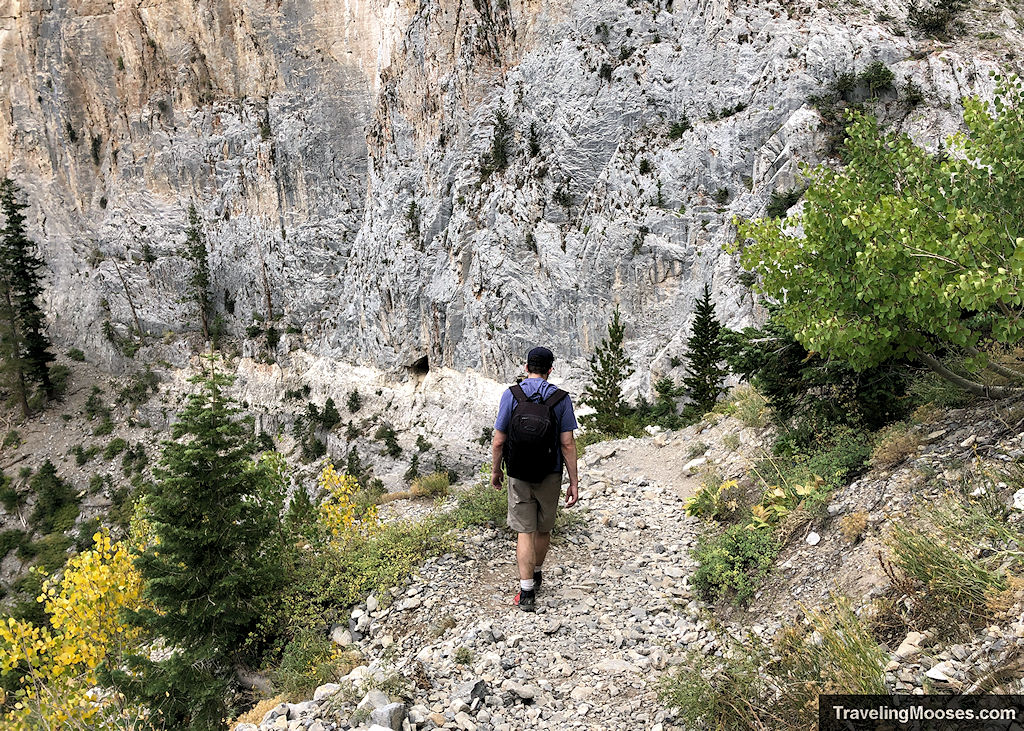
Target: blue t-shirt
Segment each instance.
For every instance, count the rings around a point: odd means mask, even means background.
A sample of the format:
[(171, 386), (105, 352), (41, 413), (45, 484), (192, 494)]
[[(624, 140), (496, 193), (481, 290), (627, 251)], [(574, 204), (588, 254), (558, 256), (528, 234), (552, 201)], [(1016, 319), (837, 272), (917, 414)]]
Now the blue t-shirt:
[[(566, 395), (554, 408), (554, 414), (558, 422), (560, 433), (570, 432), (578, 428), (570, 396)], [(536, 400), (534, 395), (540, 394), (540, 401), (544, 400), (557, 390), (557, 386), (541, 378), (526, 378), (519, 384), (526, 396), (532, 400)], [(498, 414), (494, 426), (494, 430), (508, 433), (511, 415), (516, 402), (510, 389), (506, 389), (502, 395), (499, 406)], [(558, 470), (561, 471), (562, 463), (562, 456), (559, 450), (558, 459)]]

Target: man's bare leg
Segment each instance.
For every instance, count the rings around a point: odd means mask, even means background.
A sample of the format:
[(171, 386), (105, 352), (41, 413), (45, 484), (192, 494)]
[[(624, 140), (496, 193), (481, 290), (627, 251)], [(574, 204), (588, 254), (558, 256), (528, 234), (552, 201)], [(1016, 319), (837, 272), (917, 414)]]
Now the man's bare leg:
[[(516, 556), (520, 580), (532, 580), (535, 564), (535, 555), (538, 533), (518, 533)], [(545, 552), (547, 550), (545, 542)]]
[(536, 532), (534, 542), (534, 570), (540, 570), (542, 566), (549, 548), (551, 535), (550, 532)]

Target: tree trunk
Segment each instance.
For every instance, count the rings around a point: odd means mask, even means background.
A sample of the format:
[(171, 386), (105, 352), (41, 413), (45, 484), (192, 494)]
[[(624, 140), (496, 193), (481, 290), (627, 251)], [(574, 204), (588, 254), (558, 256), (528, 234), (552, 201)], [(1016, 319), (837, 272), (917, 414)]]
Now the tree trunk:
[(16, 311), (12, 300), (10, 287), (5, 284), (4, 289), (4, 294), (7, 306), (7, 314), (10, 325), (10, 334), (12, 341), (12, 364), (16, 380), (15, 387), (22, 411), (23, 417), (27, 418), (30, 414), (30, 409), (27, 400), (27, 392), (26, 381), (21, 360), (21, 345), (18, 328)]
[(1015, 396), (1024, 395), (1024, 387), (990, 386), (960, 376), (949, 369), (933, 356), (917, 348), (915, 352), (917, 357), (939, 376), (959, 387), (973, 394), (992, 399), (997, 399)]
[(266, 321), (269, 325), (274, 320), (272, 304), (272, 298), (266, 264), (262, 248), (257, 238), (254, 239), (261, 266), (261, 269), (265, 299), (266, 313)]
[(144, 339), (138, 315), (126, 281), (118, 265), (115, 257), (111, 256), (110, 260), (114, 263), (115, 270), (123, 286), (128, 303), (133, 316), (137, 332), (140, 340)]
[[(985, 367), (997, 374), (1015, 381), (1024, 380), (1024, 373), (997, 363), (990, 357), (986, 355), (987, 363)], [(974, 356), (983, 355), (979, 349), (972, 347), (967, 347), (966, 350)]]

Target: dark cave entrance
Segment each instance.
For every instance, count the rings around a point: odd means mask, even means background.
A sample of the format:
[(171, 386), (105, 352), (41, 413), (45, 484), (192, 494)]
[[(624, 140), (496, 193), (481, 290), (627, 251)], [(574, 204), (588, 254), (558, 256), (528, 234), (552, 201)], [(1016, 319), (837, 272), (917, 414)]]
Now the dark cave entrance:
[(424, 355), (413, 362), (409, 367), (409, 371), (416, 376), (424, 376), (429, 373), (430, 368), (429, 365), (429, 360), (428, 356)]

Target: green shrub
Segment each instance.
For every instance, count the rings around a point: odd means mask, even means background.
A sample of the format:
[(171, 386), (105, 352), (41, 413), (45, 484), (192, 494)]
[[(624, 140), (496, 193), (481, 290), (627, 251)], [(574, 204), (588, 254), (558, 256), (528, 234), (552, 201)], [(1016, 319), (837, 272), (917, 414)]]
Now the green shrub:
[(0, 532), (0, 560), (6, 557), (9, 552), (30, 543), (30, 536), (24, 531), (17, 529), (10, 529)]
[(907, 391), (913, 403), (920, 405), (931, 404), (942, 407), (953, 408), (965, 406), (975, 400), (975, 396), (930, 371), (923, 371), (911, 379)]
[(83, 408), (83, 412), (88, 420), (92, 420), (99, 416), (109, 418), (110, 412), (109, 407), (104, 404), (101, 398), (103, 391), (99, 386), (93, 386), (92, 390)]
[(361, 409), (363, 402), (361, 395), (357, 390), (352, 390), (348, 395), (346, 405), (349, 412), (354, 414)]
[(948, 39), (951, 31), (951, 26), (956, 28), (955, 19), (964, 6), (963, 0), (938, 0), (930, 5), (926, 2), (912, 4), (908, 12), (908, 23), (917, 32), (927, 37), (942, 40)]
[(894, 89), (894, 74), (882, 61), (874, 61), (866, 67), (858, 76), (858, 81), (868, 87), (869, 93), (872, 97), (876, 96), (881, 92), (888, 91)]
[(468, 647), (462, 646), (455, 651), (453, 659), (456, 664), (463, 665), (468, 665), (472, 663), (474, 659), (473, 652)]
[(748, 530), (744, 525), (735, 525), (718, 536), (702, 539), (693, 554), (699, 565), (693, 575), (693, 586), (703, 600), (714, 601), (721, 597), (732, 596), (737, 603), (746, 603), (770, 572), (779, 548), (776, 540), (769, 530)]
[(80, 444), (76, 444), (74, 448), (72, 448), (71, 452), (75, 457), (77, 467), (78, 466), (83, 466), (90, 460), (96, 456), (99, 452), (99, 447), (95, 445), (85, 448)]
[(576, 443), (579, 455), (582, 456), (585, 452), (586, 447), (590, 445), (617, 438), (614, 434), (594, 428), (596, 429), (588, 429), (579, 434), (576, 439)]
[(128, 442), (124, 439), (120, 437), (116, 437), (110, 441), (104, 450), (103, 455), (104, 459), (109, 461), (126, 450), (128, 447)]
[(90, 549), (94, 546), (93, 536), (102, 529), (102, 522), (98, 517), (94, 517), (79, 524), (74, 543), (76, 549), (79, 553)]
[(70, 370), (66, 365), (60, 364), (51, 366), (49, 373), (52, 389), (54, 399), (60, 401), (66, 394), (70, 378)]
[(125, 451), (122, 458), (122, 470), (125, 475), (128, 476), (134, 473), (141, 473), (148, 463), (149, 458), (142, 443), (138, 443), (133, 446), (129, 446)]
[(95, 427), (93, 431), (93, 436), (105, 436), (111, 434), (114, 429), (114, 424), (111, 418), (108, 416), (103, 419), (100, 424)]
[(159, 378), (147, 364), (144, 370), (133, 374), (126, 385), (119, 391), (117, 403), (121, 404), (126, 403), (136, 407), (147, 401), (150, 397), (150, 392), (156, 393), (159, 385)]
[[(871, 436), (864, 432), (847, 426), (836, 426), (825, 433), (809, 438), (796, 431), (781, 434), (774, 447), (775, 456), (769, 457), (757, 463), (753, 470), (766, 488), (779, 485), (788, 486), (813, 482), (816, 476), (822, 478), (823, 484), (828, 490), (843, 485), (865, 469), (867, 460), (871, 453)], [(817, 445), (809, 450), (805, 447), (807, 443)]]
[(386, 492), (386, 488), (381, 480), (377, 478), (373, 478), (368, 480), (367, 484), (355, 493), (353, 497), (353, 503), (355, 508), (356, 516), (359, 519), (366, 515), (370, 507), (378, 505)]
[(374, 438), (384, 443), (385, 447), (385, 453), (394, 458), (401, 457), (402, 450), (397, 441), (397, 436), (395, 430), (389, 425), (383, 424), (375, 431)]
[(685, 509), (688, 515), (709, 519), (724, 520), (733, 516), (740, 506), (743, 493), (736, 480), (721, 481), (717, 480), (706, 480), (685, 505)]
[(60, 532), (55, 532), (44, 536), (34, 543), (37, 559), (36, 564), (42, 567), (49, 573), (55, 572), (64, 566), (68, 557), (68, 549), (74, 545), (74, 540)]
[(828, 485), (837, 486), (845, 484), (853, 477), (862, 472), (865, 468), (867, 459), (871, 453), (871, 436), (862, 431), (845, 426), (834, 429), (825, 440), (822, 448), (813, 452), (804, 464), (804, 480), (813, 475), (820, 475)]
[(38, 497), (29, 523), (42, 533), (62, 532), (70, 529), (79, 513), (78, 499), (70, 484), (58, 477), (55, 466), (47, 459), (29, 482), (29, 487)]
[(457, 526), (465, 527), (490, 523), (504, 528), (507, 515), (507, 493), (503, 490), (495, 490), (490, 484), (489, 468), (482, 481), (477, 483), (469, 489), (458, 493), (457, 506), (452, 515)]
[(451, 524), (450, 519), (428, 518), (417, 522), (394, 522), (384, 525), (379, 532), (370, 537), (356, 537), (342, 544), (331, 544), (297, 554), (295, 565), (290, 574), (292, 578), (281, 606), (288, 609), (288, 626), (298, 627), (340, 620), (345, 610), (361, 601), (371, 592), (379, 596), (388, 596), (387, 589), (400, 584), (424, 559), (450, 551), (453, 542), (447, 532)]
[(433, 467), (434, 471), (438, 473), (442, 473), (446, 474), (450, 485), (454, 484), (458, 479), (458, 474), (455, 469), (446, 466), (440, 451), (435, 456)]
[(319, 440), (313, 433), (310, 433), (301, 441), (300, 454), (302, 461), (307, 462), (315, 461), (326, 454), (326, 447), (325, 443)]
[(6, 475), (0, 474), (0, 503), (7, 512), (12, 512), (25, 503), (25, 497), (15, 488), (13, 480)]
[(81, 349), (77, 348), (70, 348), (66, 354), (68, 358), (74, 361), (81, 362), (85, 362), (85, 354)]
[(429, 451), (433, 445), (426, 439), (422, 435), (418, 435), (415, 446), (418, 451), (423, 452)]
[(16, 429), (11, 429), (6, 434), (0, 447), (5, 448), (11, 447), (16, 448), (22, 444), (20, 433)]
[(326, 683), (336, 681), (345, 671), (345, 662), (336, 655), (333, 643), (323, 630), (305, 627), (299, 629), (285, 647), (280, 662), (273, 673), (273, 679), (281, 691), (291, 697), (309, 697), (317, 687)]
[(803, 195), (805, 190), (798, 188), (787, 191), (773, 191), (765, 211), (765, 216), (771, 218), (785, 218), (789, 209), (795, 205)]
[(95, 474), (90, 477), (89, 488), (88, 487), (90, 493), (95, 494), (101, 491), (106, 484), (109, 478), (99, 474)]
[(683, 116), (678, 120), (672, 123), (669, 129), (668, 136), (670, 140), (679, 140), (691, 127), (690, 121), (684, 113)]
[(762, 664), (767, 661), (764, 652), (756, 653), (749, 645), (760, 640), (752, 637), (750, 643), (721, 658), (709, 658), (699, 651), (687, 650), (679, 664), (664, 674), (660, 680), (659, 697), (665, 706), (676, 709), (685, 728), (702, 729), (714, 729), (718, 731), (747, 731), (753, 728), (776, 728), (773, 724), (765, 723), (767, 714), (757, 701), (768, 695), (769, 679), (765, 676)]
[(44, 576), (41, 572), (29, 572), (18, 579), (11, 585), (11, 589), (19, 596), (19, 600), (13, 603), (7, 614), (17, 620), (27, 621), (38, 627), (47, 626), (48, 616), (44, 610), (43, 604), (35, 600), (41, 593)]
[(411, 491), (413, 495), (430, 497), (443, 496), (448, 495), (450, 484), (447, 472), (436, 472), (429, 475), (419, 477), (414, 480), (412, 486)]
[(266, 432), (261, 430), (255, 439), (254, 451), (260, 452), (276, 450), (276, 446), (271, 435)]
[(29, 537), (27, 540), (16, 547), (18, 557), (23, 561), (30, 561), (35, 558), (38, 552), (38, 548), (36, 544), (32, 542)]

